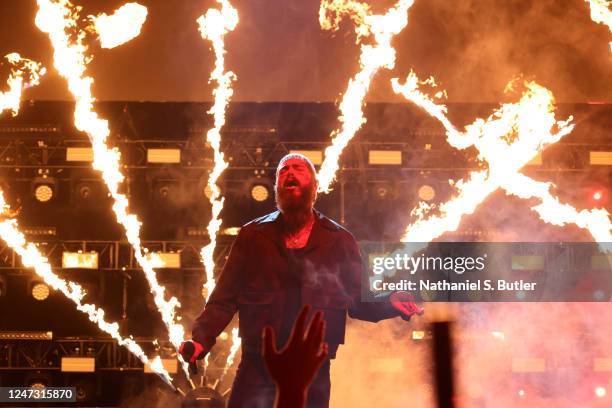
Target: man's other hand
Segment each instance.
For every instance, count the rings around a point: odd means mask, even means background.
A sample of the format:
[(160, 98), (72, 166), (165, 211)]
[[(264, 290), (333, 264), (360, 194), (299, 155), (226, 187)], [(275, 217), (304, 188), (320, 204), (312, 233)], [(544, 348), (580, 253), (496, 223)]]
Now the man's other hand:
[(389, 299), (393, 307), (400, 312), (400, 316), (405, 320), (410, 320), (411, 316), (415, 315), (422, 315), (424, 312), (424, 308), (418, 305), (415, 301), (414, 297), (411, 293), (407, 292), (399, 291), (401, 292), (395, 292), (390, 295)]

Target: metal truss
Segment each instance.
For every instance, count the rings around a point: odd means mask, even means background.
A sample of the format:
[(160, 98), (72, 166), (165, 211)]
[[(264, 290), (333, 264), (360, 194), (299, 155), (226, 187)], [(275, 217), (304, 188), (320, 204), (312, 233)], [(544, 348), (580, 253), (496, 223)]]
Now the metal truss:
[[(62, 357), (86, 357), (95, 358), (95, 370), (143, 371), (143, 364), (129, 350), (117, 344), (116, 340), (108, 339), (76, 338), (61, 338), (50, 341), (42, 341), (4, 340), (0, 341), (0, 370), (39, 370), (60, 371)], [(152, 354), (157, 351), (161, 352), (162, 358), (176, 358), (173, 347), (169, 342), (142, 338), (134, 338), (147, 354)]]
[[(76, 252), (80, 251), (84, 253), (94, 251), (98, 253), (98, 259), (99, 263), (98, 270), (103, 271), (127, 271), (140, 269), (131, 246), (127, 241), (54, 241), (50, 242), (35, 242), (36, 246), (49, 261), (53, 268), (62, 268), (62, 252)], [(201, 271), (200, 250), (207, 243), (200, 241), (145, 241), (142, 246), (150, 251), (179, 253), (181, 258), (181, 270), (188, 271)], [(0, 271), (12, 271), (24, 269), (21, 263), (19, 257), (5, 242), (0, 240)], [(233, 241), (233, 237), (222, 236), (218, 243), (215, 258), (215, 265), (223, 265), (228, 254), (230, 246)]]

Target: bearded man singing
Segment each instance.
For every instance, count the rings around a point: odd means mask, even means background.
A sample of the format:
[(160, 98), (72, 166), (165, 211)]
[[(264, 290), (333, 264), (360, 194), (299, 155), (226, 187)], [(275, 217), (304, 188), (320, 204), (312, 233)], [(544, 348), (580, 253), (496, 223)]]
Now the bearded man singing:
[(237, 310), (239, 314), (239, 332), (242, 339), (242, 356), (233, 385), (229, 403), (229, 408), (272, 408), (275, 398), (275, 386), (266, 370), (261, 354), (262, 329), (269, 324), (277, 334), (277, 347), (283, 347), (290, 335), (293, 324), (302, 306), (308, 304), (312, 306), (311, 314), (322, 310), (326, 326), (325, 339), (328, 346), (328, 359), (324, 362), (309, 389), (307, 399), (307, 407), (328, 407), (330, 392), (330, 359), (334, 359), (338, 348), (344, 341), (347, 311), (350, 317), (374, 322), (398, 316), (407, 320), (415, 313), (422, 313), (422, 308), (396, 294), (391, 295), (387, 302), (360, 302), (363, 265), (358, 245), (351, 233), (313, 208), (318, 185), (314, 166), (308, 158), (299, 154), (290, 154), (281, 159), (276, 172), (275, 195), (278, 211), (256, 219), (243, 226), (234, 243), (219, 279), (203, 311), (195, 322), (191, 340), (184, 343), (180, 350), (185, 360), (193, 362), (204, 357), (215, 343), (215, 339), (228, 325)]

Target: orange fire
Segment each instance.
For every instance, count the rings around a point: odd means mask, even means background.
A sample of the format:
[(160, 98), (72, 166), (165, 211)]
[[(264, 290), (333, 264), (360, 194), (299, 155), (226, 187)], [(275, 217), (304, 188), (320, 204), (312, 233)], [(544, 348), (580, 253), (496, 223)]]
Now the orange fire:
[[(226, 109), (233, 92), (231, 86), (236, 77), (232, 71), (225, 71), (225, 35), (234, 30), (239, 21), (237, 10), (226, 0), (217, 0), (222, 9), (210, 9), (197, 20), (202, 38), (211, 41), (215, 56), (215, 65), (209, 80), (218, 84), (214, 91), (214, 103), (208, 113), (213, 115), (215, 125), (207, 132), (206, 141), (213, 149), (214, 159), (214, 166), (208, 177), (207, 186), (211, 193), (210, 198), (212, 210), (211, 219), (207, 227), (210, 243), (201, 249), (200, 255), (205, 268), (206, 278), (202, 293), (207, 301), (215, 286), (214, 271), (215, 266), (214, 255), (217, 239), (217, 234), (221, 227), (222, 221), (219, 217), (223, 207), (224, 199), (217, 183), (222, 173), (229, 165), (225, 160), (224, 155), (220, 148), (221, 136), (221, 130), (226, 121)], [(226, 372), (241, 342), (236, 332), (236, 336), (232, 336), (232, 345), (224, 373)], [(208, 364), (208, 355), (204, 363)]]
[(104, 13), (95, 16), (88, 16), (93, 23), (91, 29), (97, 33), (102, 48), (111, 49), (123, 44), (139, 36), (142, 27), (147, 17), (148, 12), (147, 8), (137, 3), (126, 3), (115, 11), (111, 16)]
[(45, 74), (46, 71), (42, 64), (28, 59), (23, 58), (17, 53), (11, 53), (5, 56), (11, 67), (11, 71), (7, 83), (9, 87), (8, 91), (4, 93), (0, 92), (0, 114), (6, 110), (10, 110), (13, 116), (17, 115), (19, 111), (21, 98), (23, 90), (28, 87), (38, 85), (41, 77)]
[(197, 20), (202, 38), (211, 41), (215, 55), (215, 67), (211, 74), (210, 81), (217, 82), (217, 88), (213, 91), (215, 100), (213, 105), (208, 113), (214, 116), (214, 126), (207, 132), (206, 141), (213, 149), (214, 157), (214, 167), (209, 176), (207, 185), (211, 193), (210, 200), (212, 207), (212, 216), (207, 228), (210, 241), (208, 245), (202, 248), (200, 254), (205, 268), (206, 278), (203, 293), (207, 300), (215, 286), (214, 271), (215, 264), (213, 256), (216, 245), (217, 234), (221, 226), (222, 221), (219, 216), (223, 207), (224, 199), (218, 186), (217, 182), (222, 173), (228, 166), (220, 149), (221, 135), (221, 130), (226, 120), (225, 116), (228, 103), (233, 93), (231, 86), (236, 77), (232, 71), (225, 71), (225, 56), (224, 39), (226, 34), (235, 29), (239, 21), (237, 10), (226, 0), (218, 0), (222, 10), (210, 9)]
[(362, 107), (364, 100), (373, 78), (378, 71), (383, 68), (392, 69), (395, 65), (396, 52), (390, 43), (394, 36), (401, 32), (408, 22), (407, 12), (415, 0), (400, 0), (383, 15), (376, 15), (372, 13), (369, 5), (351, 0), (322, 0), (319, 12), (319, 19), (321, 27), (325, 30), (337, 30), (342, 17), (346, 15), (354, 22), (357, 37), (356, 42), (361, 46), (360, 65), (360, 71), (350, 80), (339, 107), (341, 112), (339, 119), (342, 128), (332, 131), (332, 143), (325, 151), (325, 157), (318, 174), (319, 192), (329, 192), (339, 166), (339, 159), (343, 150), (365, 122)]
[[(437, 103), (418, 88), (423, 84), (412, 71), (402, 86), (396, 78), (391, 81), (394, 91), (428, 112), (444, 126), (449, 144), (461, 150), (473, 145), (478, 151), (482, 166), (487, 169), (471, 172), (467, 178), (453, 183), (456, 191), (453, 198), (437, 207), (421, 202), (413, 212), (418, 220), (407, 227), (402, 240), (412, 242), (429, 242), (446, 232), (456, 230), (463, 216), (473, 213), (486, 197), (500, 188), (521, 198), (536, 198), (541, 203), (531, 207), (543, 221), (557, 225), (572, 223), (588, 230), (597, 242), (612, 242), (612, 225), (606, 211), (602, 209), (584, 210), (579, 211), (567, 204), (562, 204), (550, 192), (553, 183), (537, 182), (520, 173), (521, 169), (546, 146), (555, 143), (572, 131), (571, 117), (564, 121), (556, 121), (554, 114), (554, 100), (551, 92), (533, 82), (524, 83), (526, 89), (518, 103), (504, 104), (486, 119), (478, 119), (466, 127), (464, 132), (458, 131), (446, 116), (447, 110), (445, 106)], [(440, 215), (427, 216), (435, 207)], [(431, 80), (427, 83), (435, 85)]]
[[(87, 134), (92, 144), (94, 156), (93, 167), (100, 172), (114, 202), (113, 210), (119, 223), (124, 227), (127, 239), (132, 246), (138, 264), (142, 267), (154, 297), (154, 301), (169, 332), (170, 341), (177, 349), (185, 337), (183, 326), (176, 321), (181, 319), (176, 315), (176, 308), (181, 306), (175, 296), (166, 301), (165, 288), (159, 284), (153, 266), (153, 262), (141, 245), (140, 234), (141, 223), (135, 215), (128, 212), (128, 200), (125, 194), (119, 193), (119, 186), (125, 179), (120, 170), (120, 153), (116, 148), (110, 149), (106, 142), (110, 132), (107, 121), (98, 117), (93, 108), (94, 99), (91, 88), (94, 79), (86, 75), (86, 68), (90, 59), (87, 55), (88, 48), (84, 43), (85, 31), (78, 27), (80, 8), (73, 6), (69, 0), (37, 0), (38, 8), (35, 21), (38, 28), (49, 35), (54, 51), (54, 64), (60, 75), (67, 80), (69, 89), (76, 99), (75, 118), (75, 125), (77, 129)], [(182, 361), (184, 370), (188, 377), (188, 365)]]
[(121, 345), (125, 347), (138, 357), (143, 364), (149, 364), (154, 372), (158, 374), (165, 382), (173, 388), (172, 379), (161, 363), (160, 357), (150, 360), (142, 349), (131, 337), (127, 338), (122, 337), (119, 332), (119, 325), (115, 322), (109, 322), (105, 320), (105, 314), (104, 310), (93, 305), (82, 302), (86, 294), (81, 286), (73, 282), (67, 282), (54, 273), (47, 259), (43, 256), (35, 245), (27, 242), (24, 235), (19, 231), (17, 221), (12, 218), (14, 214), (6, 203), (3, 193), (0, 189), (0, 238), (6, 242), (9, 247), (19, 255), (24, 266), (33, 269), (46, 283), (54, 289), (59, 291), (74, 303), (79, 311), (87, 314), (89, 320), (96, 324), (101, 330), (107, 333)]
[[(589, 3), (590, 9), (590, 15), (592, 20), (596, 23), (606, 25), (611, 32), (612, 30), (612, 13), (610, 10), (610, 1), (604, 0), (584, 0)], [(612, 40), (609, 44), (612, 51)]]

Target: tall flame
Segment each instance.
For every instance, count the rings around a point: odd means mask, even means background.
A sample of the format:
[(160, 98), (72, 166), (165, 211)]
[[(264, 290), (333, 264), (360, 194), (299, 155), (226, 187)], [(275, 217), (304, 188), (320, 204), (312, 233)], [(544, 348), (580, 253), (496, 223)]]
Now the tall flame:
[(101, 46), (103, 48), (111, 49), (123, 44), (139, 36), (142, 27), (147, 17), (148, 11), (146, 7), (136, 3), (126, 3), (115, 11), (111, 16), (104, 13), (95, 16), (88, 16), (93, 24), (92, 29), (98, 34)]
[[(407, 12), (415, 0), (399, 0), (394, 7), (390, 9), (383, 15), (374, 15), (367, 4), (349, 0), (322, 0), (319, 12), (319, 19), (321, 27), (325, 30), (337, 30), (340, 21), (344, 15), (348, 15), (354, 22), (357, 36), (357, 44), (361, 44), (360, 65), (360, 71), (350, 80), (346, 91), (339, 106), (341, 113), (339, 119), (342, 128), (332, 131), (332, 143), (325, 151), (325, 157), (317, 177), (319, 182), (319, 192), (329, 192), (339, 166), (339, 159), (343, 150), (365, 122), (362, 107), (367, 92), (374, 76), (382, 68), (392, 69), (395, 65), (396, 50), (391, 46), (391, 41), (408, 23)], [(372, 44), (364, 43), (369, 39)]]
[(456, 230), (463, 216), (474, 212), (487, 196), (500, 188), (521, 198), (537, 198), (541, 203), (531, 207), (543, 221), (557, 225), (572, 223), (589, 231), (597, 242), (612, 242), (612, 225), (605, 210), (599, 209), (579, 211), (567, 204), (562, 204), (550, 192), (551, 183), (537, 182), (520, 173), (520, 169), (524, 166), (546, 146), (556, 142), (572, 131), (571, 117), (565, 121), (556, 121), (554, 114), (554, 100), (551, 92), (533, 82), (525, 83), (526, 90), (518, 103), (503, 105), (485, 120), (481, 119), (466, 127), (465, 132), (459, 132), (446, 117), (446, 106), (434, 102), (431, 98), (418, 89), (421, 83), (412, 71), (402, 86), (396, 78), (391, 81), (393, 89), (440, 121), (446, 130), (449, 143), (460, 150), (473, 146), (479, 151), (479, 158), (488, 169), (471, 172), (467, 179), (454, 183), (457, 192), (452, 199), (438, 206), (440, 215), (425, 217), (433, 207), (421, 202), (413, 212), (417, 217), (417, 221), (407, 227), (402, 240), (412, 242), (429, 242), (446, 232)]
[(13, 116), (17, 115), (20, 107), (20, 103), (23, 90), (28, 87), (38, 85), (40, 81), (40, 77), (44, 75), (46, 71), (42, 64), (22, 57), (17, 53), (11, 53), (5, 56), (11, 66), (11, 71), (7, 83), (9, 87), (8, 91), (4, 93), (0, 92), (0, 114), (6, 110), (10, 110)]
[[(592, 20), (597, 23), (606, 25), (612, 33), (612, 11), (610, 11), (610, 6), (611, 2), (606, 0), (584, 0), (589, 3), (590, 9), (590, 15)], [(612, 52), (612, 40), (609, 44)]]
[[(100, 119), (93, 109), (94, 98), (91, 91), (93, 79), (85, 74), (89, 60), (86, 56), (87, 48), (83, 41), (85, 32), (77, 27), (79, 9), (71, 4), (69, 0), (37, 0), (39, 8), (36, 17), (36, 25), (42, 31), (48, 34), (54, 49), (54, 64), (59, 73), (67, 80), (69, 89), (76, 99), (75, 118), (75, 125), (77, 129), (86, 133), (91, 141), (94, 154), (93, 167), (100, 172), (114, 201), (113, 210), (119, 223), (124, 227), (127, 239), (133, 248), (137, 262), (142, 267), (154, 297), (154, 301), (169, 332), (169, 340), (177, 350), (185, 335), (183, 326), (177, 323), (176, 308), (181, 305), (176, 298), (165, 299), (165, 288), (159, 284), (153, 266), (153, 262), (142, 247), (140, 237), (141, 223), (135, 215), (128, 212), (128, 198), (119, 191), (119, 186), (125, 179), (120, 170), (120, 153), (116, 148), (110, 149), (107, 145), (107, 139), (110, 133), (107, 120)], [(188, 373), (187, 364), (183, 361), (183, 369)]]
[(105, 320), (105, 314), (104, 310), (88, 303), (82, 303), (83, 299), (86, 294), (81, 286), (73, 282), (67, 282), (54, 273), (48, 261), (40, 252), (34, 244), (26, 242), (25, 236), (19, 231), (17, 221), (12, 216), (10, 209), (5, 200), (3, 193), (0, 189), (0, 238), (19, 255), (24, 266), (29, 268), (33, 268), (37, 275), (43, 278), (44, 282), (62, 293), (75, 304), (78, 310), (86, 314), (90, 320), (94, 323), (103, 331), (107, 333), (121, 345), (126, 347), (144, 364), (150, 364), (153, 371), (157, 374), (169, 385), (173, 388), (172, 379), (167, 371), (162, 367), (159, 355), (151, 362), (143, 350), (131, 337), (127, 338), (122, 337), (119, 332), (119, 325), (115, 322), (109, 322)]
[(241, 340), (239, 336), (239, 332), (238, 328), (232, 328), (232, 343), (229, 354), (227, 358), (225, 367), (220, 379), (221, 382), (227, 373), (229, 369), (232, 365), (239, 349), (241, 345)]
[(204, 287), (204, 295), (207, 300), (215, 286), (214, 271), (215, 265), (213, 255), (216, 246), (217, 234), (221, 226), (222, 221), (219, 216), (223, 207), (224, 199), (217, 184), (219, 177), (228, 166), (220, 149), (221, 135), (221, 130), (226, 120), (225, 116), (228, 103), (233, 93), (231, 86), (236, 77), (232, 71), (225, 71), (225, 58), (224, 37), (229, 32), (234, 30), (239, 21), (237, 12), (227, 0), (217, 0), (221, 6), (221, 10), (215, 9), (210, 9), (197, 20), (202, 38), (211, 40), (215, 56), (215, 67), (211, 74), (210, 81), (217, 82), (217, 87), (214, 91), (214, 104), (208, 113), (214, 116), (214, 126), (207, 132), (206, 141), (212, 147), (214, 155), (214, 167), (209, 176), (207, 185), (211, 192), (210, 199), (212, 207), (212, 214), (207, 229), (210, 240), (209, 244), (203, 247), (200, 254), (205, 268), (206, 280)]

